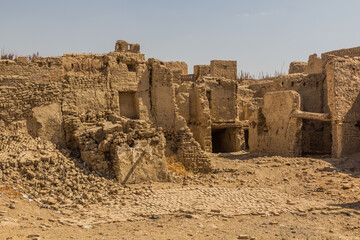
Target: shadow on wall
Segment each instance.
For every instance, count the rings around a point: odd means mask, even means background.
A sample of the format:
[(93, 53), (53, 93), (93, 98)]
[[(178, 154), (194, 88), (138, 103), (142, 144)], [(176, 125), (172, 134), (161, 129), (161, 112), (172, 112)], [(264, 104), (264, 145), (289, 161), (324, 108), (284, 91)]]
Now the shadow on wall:
[(352, 141), (348, 141), (343, 147), (344, 148), (344, 152), (349, 152), (350, 154), (355, 152), (359, 152), (360, 154), (360, 93), (359, 93), (348, 112), (346, 114), (344, 118), (343, 129), (343, 136), (349, 139), (352, 139)]

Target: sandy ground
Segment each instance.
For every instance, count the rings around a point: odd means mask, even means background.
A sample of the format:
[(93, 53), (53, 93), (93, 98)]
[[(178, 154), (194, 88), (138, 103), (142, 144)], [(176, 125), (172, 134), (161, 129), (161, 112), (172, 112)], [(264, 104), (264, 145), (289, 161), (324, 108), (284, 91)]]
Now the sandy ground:
[(184, 176), (175, 176), (173, 183), (152, 183), (129, 185), (119, 193), (123, 196), (120, 200), (109, 201), (78, 208), (54, 210), (26, 198), (9, 186), (0, 183), (0, 239), (360, 239), (360, 159), (358, 155), (336, 160), (326, 156), (295, 158), (271, 157), (252, 155), (245, 152), (221, 154), (211, 155), (215, 169), (213, 173), (205, 175), (188, 173)]

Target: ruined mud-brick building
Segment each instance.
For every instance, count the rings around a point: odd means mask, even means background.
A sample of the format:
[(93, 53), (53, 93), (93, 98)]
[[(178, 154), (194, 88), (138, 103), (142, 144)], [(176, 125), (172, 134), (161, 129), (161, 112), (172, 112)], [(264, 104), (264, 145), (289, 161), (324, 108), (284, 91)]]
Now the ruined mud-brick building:
[(323, 53), (319, 59), (316, 54), (309, 56), (308, 63), (294, 62), (290, 64), (289, 75), (284, 75), (270, 80), (249, 85), (248, 88), (254, 92), (253, 101), (259, 98), (260, 104), (255, 104), (252, 112), (249, 116), (249, 144), (251, 152), (260, 152), (290, 156), (296, 156), (307, 154), (331, 153), (335, 157), (340, 157), (360, 151), (360, 47), (356, 48), (346, 49)]
[(293, 62), (290, 66), (289, 74), (270, 79), (238, 81), (236, 61), (213, 60), (209, 65), (194, 65), (194, 74), (188, 74), (188, 65), (183, 62), (165, 62), (151, 58), (146, 60), (138, 44), (130, 44), (124, 41), (117, 41), (114, 52), (106, 54), (66, 54), (62, 57), (34, 58), (31, 62), (25, 57), (19, 57), (14, 60), (0, 60), (0, 123), (2, 144), (0, 150), (10, 147), (15, 132), (52, 142), (59, 148), (80, 158), (93, 170), (106, 177), (116, 177), (121, 182), (132, 173), (131, 182), (146, 180), (168, 180), (168, 173), (165, 159), (173, 154), (188, 169), (201, 172), (209, 172), (211, 167), (207, 152), (233, 152), (247, 149), (253, 152), (291, 156), (306, 154), (331, 153), (337, 158), (360, 150), (360, 48), (342, 50), (325, 53), (319, 58), (312, 54), (307, 63)]

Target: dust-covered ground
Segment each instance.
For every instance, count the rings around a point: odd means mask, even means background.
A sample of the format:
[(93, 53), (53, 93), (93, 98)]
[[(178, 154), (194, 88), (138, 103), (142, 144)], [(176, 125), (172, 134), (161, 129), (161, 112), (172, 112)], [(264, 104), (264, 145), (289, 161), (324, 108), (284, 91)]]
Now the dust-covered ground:
[(172, 183), (149, 183), (130, 185), (119, 188), (114, 197), (105, 196), (102, 192), (97, 200), (84, 204), (55, 205), (45, 204), (41, 201), (33, 200), (20, 189), (15, 189), (5, 181), (0, 182), (0, 239), (360, 239), (360, 155), (354, 155), (347, 158), (333, 159), (328, 156), (314, 156), (298, 158), (271, 157), (255, 155), (243, 152), (224, 154), (213, 154), (212, 159), (215, 169), (210, 175), (187, 173), (183, 176), (174, 174)]

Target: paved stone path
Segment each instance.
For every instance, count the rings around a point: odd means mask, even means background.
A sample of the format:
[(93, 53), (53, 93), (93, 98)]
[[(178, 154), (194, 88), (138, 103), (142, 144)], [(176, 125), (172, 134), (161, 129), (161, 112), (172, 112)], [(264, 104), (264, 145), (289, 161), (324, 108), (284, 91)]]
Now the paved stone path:
[(313, 202), (302, 199), (297, 199), (285, 194), (271, 189), (263, 188), (182, 188), (180, 189), (165, 189), (155, 190), (150, 193), (145, 193), (137, 196), (135, 195), (126, 200), (126, 205), (116, 204), (109, 206), (95, 206), (88, 210), (82, 220), (76, 222), (79, 224), (90, 224), (121, 221), (154, 215), (172, 214), (181, 212), (192, 214), (218, 214), (226, 216), (245, 215), (276, 215), (285, 212), (299, 213), (307, 211), (311, 209), (324, 209), (329, 208), (325, 203)]

